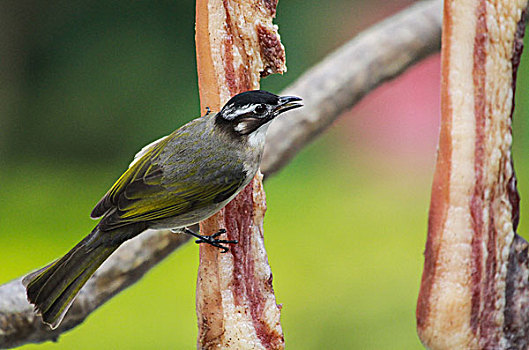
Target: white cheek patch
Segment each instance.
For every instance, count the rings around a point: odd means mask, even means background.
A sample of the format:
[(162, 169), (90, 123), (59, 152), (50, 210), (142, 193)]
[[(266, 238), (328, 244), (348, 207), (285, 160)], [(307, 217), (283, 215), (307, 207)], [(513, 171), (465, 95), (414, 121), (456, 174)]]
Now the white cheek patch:
[(236, 125), (234, 129), (238, 132), (242, 134), (244, 134), (248, 133), (251, 127), (251, 122), (246, 120), (242, 120), (244, 121), (241, 121)]
[(266, 137), (267, 130), (270, 124), (270, 122), (268, 122), (260, 127), (255, 131), (248, 136), (248, 143), (250, 147), (261, 147), (264, 145)]

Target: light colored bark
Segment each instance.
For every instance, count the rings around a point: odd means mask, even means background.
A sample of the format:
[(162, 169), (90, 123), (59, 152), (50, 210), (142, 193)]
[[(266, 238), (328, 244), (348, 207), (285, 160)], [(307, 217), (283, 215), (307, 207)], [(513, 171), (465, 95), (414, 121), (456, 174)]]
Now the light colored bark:
[(444, 9), (441, 98), (441, 127), (436, 167), (432, 189), (424, 268), (417, 308), (417, 325), (419, 336), (425, 346), (431, 349), (528, 349), (529, 344), (529, 317), (528, 244), (516, 234), (519, 215), (519, 201), (512, 157), (512, 118), (517, 69), (523, 45), (527, 0), (446, 0)]
[[(197, 348), (205, 349), (284, 349), (284, 339), (280, 321), (280, 308), (277, 304), (272, 286), (272, 274), (264, 244), (263, 223), (266, 204), (261, 175), (259, 171), (252, 182), (235, 197), (228, 205), (215, 215), (200, 223), (200, 230), (205, 234), (213, 234), (222, 228), (226, 230), (225, 238), (239, 242), (224, 253), (212, 246), (201, 245), (196, 297), (196, 308), (198, 323), (198, 333)], [(200, 96), (203, 109), (208, 106), (217, 111), (234, 95), (245, 91), (259, 89), (261, 76), (285, 71), (285, 52), (273, 21), (276, 12), (275, 1), (245, 0), (197, 0), (196, 23), (196, 41)]]

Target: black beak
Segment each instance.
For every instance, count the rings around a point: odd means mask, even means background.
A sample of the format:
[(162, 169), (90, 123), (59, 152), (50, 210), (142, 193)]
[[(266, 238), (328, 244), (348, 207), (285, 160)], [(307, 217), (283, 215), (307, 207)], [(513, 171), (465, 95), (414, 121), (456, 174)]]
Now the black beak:
[(279, 98), (279, 102), (275, 110), (275, 114), (276, 116), (289, 110), (301, 107), (304, 105), (299, 101), (302, 101), (302, 99), (298, 97), (294, 96), (283, 96)]

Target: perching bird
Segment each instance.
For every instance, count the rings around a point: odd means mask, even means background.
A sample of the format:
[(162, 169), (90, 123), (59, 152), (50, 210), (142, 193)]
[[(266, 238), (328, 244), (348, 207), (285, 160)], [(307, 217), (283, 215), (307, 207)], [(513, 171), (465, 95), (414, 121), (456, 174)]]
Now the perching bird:
[(102, 218), (94, 230), (64, 256), (47, 266), (26, 276), (23, 280), (28, 299), (42, 317), (43, 321), (53, 329), (58, 326), (81, 288), (104, 261), (123, 243), (149, 228), (158, 229), (180, 229), (199, 238), (198, 243), (207, 243), (227, 251), (225, 244), (234, 244), (238, 242), (217, 239), (223, 230), (211, 236), (202, 236), (186, 228), (206, 219), (220, 210), (250, 182), (258, 170), (264, 147), (266, 132), (271, 121), (281, 113), (302, 106), (300, 98), (291, 96), (280, 97), (267, 91), (257, 90), (239, 94), (230, 99), (219, 113), (209, 113), (186, 124), (169, 135), (143, 148), (135, 157), (128, 169), (117, 181), (97, 204), (91, 214), (91, 218)]

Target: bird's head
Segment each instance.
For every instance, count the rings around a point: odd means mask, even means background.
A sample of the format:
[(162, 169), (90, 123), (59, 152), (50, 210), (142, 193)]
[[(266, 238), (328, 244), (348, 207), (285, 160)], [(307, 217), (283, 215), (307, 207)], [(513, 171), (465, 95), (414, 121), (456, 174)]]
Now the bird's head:
[(295, 108), (302, 107), (301, 98), (293, 96), (278, 96), (272, 93), (261, 90), (254, 90), (241, 93), (231, 98), (216, 116), (216, 123), (229, 132), (236, 136), (250, 135), (260, 129), (271, 121), (280, 114)]

